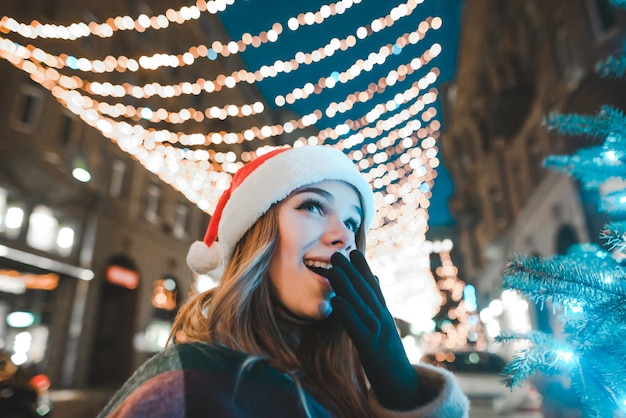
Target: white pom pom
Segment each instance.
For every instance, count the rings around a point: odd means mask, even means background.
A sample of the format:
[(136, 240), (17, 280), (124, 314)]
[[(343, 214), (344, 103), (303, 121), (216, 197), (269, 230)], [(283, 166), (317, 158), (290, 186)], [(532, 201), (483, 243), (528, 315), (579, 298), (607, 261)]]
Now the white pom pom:
[(196, 241), (190, 246), (186, 260), (189, 267), (192, 271), (198, 274), (205, 274), (219, 267), (222, 256), (221, 246), (215, 241), (211, 247), (209, 247), (202, 241)]

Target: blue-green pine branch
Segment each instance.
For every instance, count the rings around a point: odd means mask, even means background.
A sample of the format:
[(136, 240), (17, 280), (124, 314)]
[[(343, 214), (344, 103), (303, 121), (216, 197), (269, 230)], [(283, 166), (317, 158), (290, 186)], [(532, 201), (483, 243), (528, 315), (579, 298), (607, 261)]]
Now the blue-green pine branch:
[(563, 324), (564, 333), (568, 335), (568, 341), (582, 350), (588, 350), (605, 347), (613, 347), (622, 354), (626, 354), (626, 347), (622, 342), (626, 336), (626, 330), (623, 325), (626, 320), (626, 310), (623, 297), (601, 302), (587, 301), (575, 312), (565, 309), (559, 318)]
[(623, 137), (626, 133), (626, 119), (622, 111), (611, 106), (603, 105), (596, 115), (572, 114), (566, 114), (552, 113), (545, 119), (544, 123), (548, 130), (556, 130), (560, 133), (566, 135), (578, 136), (580, 135), (603, 139), (610, 135), (619, 135)]
[(626, 254), (626, 221), (614, 221), (616, 222), (611, 222), (605, 225), (603, 230), (600, 235), (600, 238), (605, 240), (608, 247), (610, 251), (614, 250), (622, 254)]
[(556, 256), (550, 259), (545, 259), (534, 256), (514, 255), (508, 264), (504, 273), (503, 281), (506, 288), (516, 289), (536, 302), (545, 302), (549, 300), (567, 306), (574, 304), (583, 304), (587, 301), (603, 302), (617, 296), (621, 298), (626, 298), (626, 281), (623, 270), (617, 266), (610, 270), (597, 271), (595, 267), (566, 256)]
[[(560, 340), (551, 335), (537, 331), (530, 331), (526, 333), (513, 333), (505, 331), (495, 338), (498, 342), (509, 342), (513, 340), (526, 340), (530, 343), (529, 347), (518, 351), (514, 358), (505, 367), (501, 373), (503, 383), (511, 388), (516, 387), (536, 373), (547, 375), (558, 375), (565, 374), (570, 377), (573, 388), (580, 397), (586, 417), (595, 417), (614, 416), (615, 411), (623, 407), (623, 383), (626, 378), (626, 346), (621, 343), (625, 337), (623, 329), (623, 319), (625, 308), (619, 310), (622, 321), (612, 332), (610, 330), (598, 331), (607, 316), (612, 317), (613, 310), (603, 310), (603, 318), (598, 310), (586, 320), (589, 330), (574, 326), (565, 328), (565, 336)], [(581, 313), (580, 317), (585, 317), (586, 313)], [(610, 308), (607, 304), (604, 308)]]
[(609, 56), (605, 59), (596, 63), (595, 68), (595, 72), (599, 75), (603, 77), (615, 77), (620, 78), (626, 76), (626, 54), (622, 54), (620, 55), (613, 55)]
[(617, 7), (624, 8), (626, 8), (626, 0), (610, 0), (611, 4)]
[(584, 188), (588, 190), (597, 188), (610, 178), (626, 178), (626, 163), (619, 160), (611, 160), (606, 157), (606, 153), (603, 147), (598, 146), (580, 149), (574, 155), (550, 155), (545, 158), (543, 162), (544, 167), (560, 172), (565, 173), (580, 181)]
[(553, 336), (539, 331), (532, 331), (525, 333), (514, 333), (503, 331), (495, 339), (499, 342), (509, 342), (513, 340), (528, 340), (531, 344), (527, 348), (519, 350), (513, 358), (504, 368), (500, 374), (505, 385), (512, 388), (519, 386), (532, 375), (538, 371), (547, 375), (553, 375), (562, 372), (563, 365), (558, 358), (559, 346), (562, 351), (568, 351), (572, 350), (561, 341), (556, 340)]

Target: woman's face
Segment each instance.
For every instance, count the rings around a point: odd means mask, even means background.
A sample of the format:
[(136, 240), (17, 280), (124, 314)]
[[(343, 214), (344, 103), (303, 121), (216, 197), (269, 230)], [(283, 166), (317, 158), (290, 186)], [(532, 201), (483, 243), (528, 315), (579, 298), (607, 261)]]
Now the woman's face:
[(323, 181), (297, 189), (278, 205), (278, 219), (279, 237), (277, 250), (269, 264), (269, 276), (274, 294), (280, 304), (297, 317), (308, 319), (324, 319), (333, 311), (329, 301), (333, 295), (332, 289), (327, 279), (319, 273), (321, 268), (329, 269), (331, 255), (338, 251), (346, 255), (356, 247), (355, 240), (356, 233), (362, 222), (362, 213), (359, 196), (352, 186), (340, 181)]

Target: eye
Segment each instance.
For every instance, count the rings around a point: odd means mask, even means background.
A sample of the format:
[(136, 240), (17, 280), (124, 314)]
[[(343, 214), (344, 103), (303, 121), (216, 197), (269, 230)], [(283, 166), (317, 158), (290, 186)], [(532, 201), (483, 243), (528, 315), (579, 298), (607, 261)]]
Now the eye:
[(311, 198), (307, 199), (298, 206), (297, 209), (319, 214), (323, 215), (325, 211), (324, 208), (324, 204), (320, 201), (316, 199)]
[(352, 218), (348, 218), (344, 223), (349, 230), (356, 234), (360, 226), (359, 222), (356, 219)]

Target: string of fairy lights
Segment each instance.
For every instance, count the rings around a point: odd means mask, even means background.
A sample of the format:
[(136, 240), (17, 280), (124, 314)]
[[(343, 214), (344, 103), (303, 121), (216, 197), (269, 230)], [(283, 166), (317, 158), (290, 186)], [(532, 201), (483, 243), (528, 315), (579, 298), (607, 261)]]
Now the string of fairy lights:
[[(427, 16), (410, 31), (389, 38), (338, 69), (321, 76), (305, 76), (306, 82), (276, 94), (271, 100), (278, 108), (309, 102), (315, 96), (334, 98), (298, 117), (276, 124), (248, 126), (238, 131), (206, 131), (203, 122), (239, 118), (229, 126), (242, 126), (253, 117), (273, 111), (262, 101), (170, 108), (166, 105), (154, 107), (135, 101), (210, 95), (238, 88), (241, 83), (252, 85), (291, 74), (300, 73), (339, 54), (348, 52), (375, 35), (383, 35), (399, 22), (413, 14), (425, 0), (410, 0), (391, 7), (377, 17), (356, 23), (349, 35), (339, 38), (321, 39), (318, 47), (289, 54), (288, 58), (268, 57), (268, 62), (255, 70), (242, 68), (201, 78), (164, 83), (154, 82), (135, 85), (132, 77), (123, 83), (85, 78), (115, 73), (117, 81), (130, 73), (148, 73), (163, 67), (182, 68), (202, 64), (202, 59), (220, 62), (249, 48), (258, 49), (277, 41), (287, 32), (294, 33), (308, 26), (332, 25), (335, 18), (357, 7), (367, 7), (366, 0), (346, 0), (322, 5), (318, 10), (298, 13), (280, 22), (270, 22), (256, 35), (246, 32), (237, 40), (212, 39), (189, 47), (182, 53), (161, 52), (137, 57), (120, 55), (94, 59), (76, 56), (71, 48), (62, 53), (52, 53), (36, 42), (43, 39), (71, 42), (84, 37), (110, 38), (124, 31), (166, 31), (172, 24), (191, 25), (205, 14), (218, 15), (229, 7), (236, 7), (234, 0), (198, 1), (194, 4), (152, 15), (110, 17), (102, 22), (77, 22), (66, 26), (33, 21), (25, 24), (12, 17), (3, 16), (0, 21), (0, 57), (29, 75), (32, 80), (48, 91), (63, 106), (114, 143), (205, 211), (211, 214), (223, 190), (227, 189), (233, 174), (246, 162), (274, 148), (267, 139), (289, 134), (294, 135), (293, 147), (327, 143), (345, 152), (357, 164), (373, 187), (378, 210), (370, 236), (371, 250), (381, 252), (384, 246), (404, 247), (414, 251), (425, 239), (431, 194), (439, 164), (437, 143), (441, 126), (437, 109), (439, 70), (433, 63), (443, 49), (429, 34), (440, 29), (444, 23), (440, 17)], [(370, 80), (366, 88), (357, 88), (340, 98), (330, 92), (338, 86), (364, 85), (362, 79)], [(409, 48), (420, 44), (422, 52), (390, 67), (391, 57), (396, 63)], [(236, 147), (229, 151), (219, 146), (253, 143), (256, 149)], [(325, 125), (314, 134), (298, 135), (298, 131)], [(366, 109), (356, 117), (348, 118), (358, 109)], [(424, 263), (411, 255), (411, 263)], [(190, 123), (197, 123), (198, 128), (189, 130)], [(233, 68), (223, 64), (218, 68)], [(372, 77), (378, 71), (384, 75)]]
[[(185, 94), (197, 94), (203, 89), (208, 92), (220, 91), (222, 84), (232, 88), (236, 83), (235, 77), (219, 75), (216, 80), (227, 80), (216, 86), (212, 81), (194, 84), (184, 83), (180, 86), (156, 86), (152, 84), (143, 88), (136, 86), (114, 86), (106, 83), (90, 85), (80, 78), (63, 76), (56, 70), (42, 65), (62, 61), (61, 57), (48, 54), (32, 45), (23, 46), (0, 37), (0, 49), (16, 55), (23, 60), (22, 68), (36, 77), (59, 84), (70, 90), (77, 90), (87, 84), (89, 93), (110, 95), (111, 91), (122, 90), (116, 96), (124, 96), (128, 90), (135, 98), (150, 97), (154, 91), (160, 91), (159, 95), (165, 98)], [(248, 116), (254, 113), (259, 113), (262, 104), (256, 103), (239, 107), (230, 104), (221, 109), (213, 107), (202, 112), (189, 107), (176, 112), (169, 112), (162, 108), (155, 111), (149, 108), (137, 108), (119, 103), (115, 105), (85, 99), (85, 106), (97, 108), (98, 111), (113, 117), (121, 116), (147, 119), (153, 122), (183, 123), (191, 119), (200, 122), (206, 117), (223, 119), (228, 116)], [(439, 28), (441, 24), (441, 18), (429, 19), (420, 23), (417, 31), (402, 36), (392, 45), (384, 45), (377, 54), (370, 54), (367, 60), (360, 60), (351, 65), (350, 69), (319, 80), (316, 85), (309, 83), (302, 88), (296, 88), (284, 97), (280, 95), (275, 98), (276, 105), (293, 104), (294, 100), (305, 99), (311, 93), (334, 87), (336, 82), (346, 83), (364, 71), (369, 71), (374, 65), (383, 63), (396, 47), (401, 48), (408, 43), (414, 44), (423, 38), (430, 27)], [(426, 64), (441, 52), (440, 44), (435, 44), (420, 57), (415, 58), (407, 65), (400, 65), (377, 83), (382, 91), (387, 83), (394, 84), (399, 79), (409, 75)], [(349, 96), (343, 103), (331, 103), (324, 113), (329, 117), (333, 117), (338, 113), (351, 109), (355, 102), (365, 102), (369, 100), (370, 92), (360, 92)], [(281, 135), (285, 130), (285, 126), (274, 126), (257, 129), (249, 129), (245, 133), (235, 134), (239, 143), (256, 138), (261, 139), (271, 136)], [(302, 128), (314, 124), (320, 117), (314, 112), (299, 120), (288, 122), (287, 133), (294, 127)], [(409, 3), (410, 7), (403, 14), (391, 13), (383, 21), (390, 20), (395, 21), (413, 11), (417, 5)], [(216, 138), (219, 142), (234, 143), (229, 141), (235, 137), (232, 133), (226, 133), (217, 138), (215, 134), (208, 134), (207, 138)], [(227, 79), (234, 79), (233, 83), (228, 83)], [(78, 62), (87, 60), (81, 57)], [(197, 134), (192, 137), (197, 140)], [(57, 68), (66, 66), (61, 64)]]
[(116, 31), (133, 30), (142, 32), (151, 27), (155, 29), (167, 28), (170, 23), (182, 24), (189, 20), (198, 18), (200, 13), (204, 11), (214, 14), (225, 10), (227, 6), (234, 4), (234, 0), (212, 0), (208, 1), (200, 0), (195, 5), (183, 7), (177, 11), (173, 9), (169, 9), (163, 14), (150, 17), (144, 14), (134, 19), (129, 16), (111, 18), (102, 23), (92, 22), (87, 23), (83, 22), (74, 23), (70, 25), (43, 24), (37, 21), (33, 21), (29, 24), (22, 23), (9, 16), (3, 16), (0, 20), (0, 32), (15, 32), (26, 38), (50, 38), (72, 40), (93, 35), (103, 38), (111, 37)]

